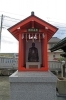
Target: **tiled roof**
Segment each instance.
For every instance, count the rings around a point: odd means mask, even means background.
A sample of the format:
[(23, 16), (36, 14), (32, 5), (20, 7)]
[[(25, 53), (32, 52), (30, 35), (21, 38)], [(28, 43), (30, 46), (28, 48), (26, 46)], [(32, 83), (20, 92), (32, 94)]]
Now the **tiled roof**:
[(50, 49), (52, 52), (58, 50), (59, 49), (63, 49), (66, 53), (66, 36), (65, 38), (58, 42), (55, 46)]
[(62, 40), (57, 37), (52, 37), (49, 41), (49, 43), (56, 43), (60, 41), (60, 40)]

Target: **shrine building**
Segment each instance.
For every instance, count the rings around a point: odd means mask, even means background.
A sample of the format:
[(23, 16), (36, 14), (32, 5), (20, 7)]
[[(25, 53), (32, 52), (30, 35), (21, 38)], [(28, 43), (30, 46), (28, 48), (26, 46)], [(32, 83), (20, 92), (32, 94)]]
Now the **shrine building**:
[[(49, 41), (58, 29), (59, 28), (57, 28), (54, 26), (45, 21), (34, 15), (34, 12), (31, 12), (31, 15), (26, 18), (18, 23), (9, 28), (8, 31), (17, 39), (19, 43), (18, 58), (18, 71), (48, 71), (48, 60), (47, 45), (48, 41)], [(31, 47), (34, 42), (35, 47), (34, 45), (34, 47), (35, 53), (31, 54)], [(37, 54), (38, 52), (38, 56), (36, 56)], [(30, 61), (29, 59), (30, 57)]]

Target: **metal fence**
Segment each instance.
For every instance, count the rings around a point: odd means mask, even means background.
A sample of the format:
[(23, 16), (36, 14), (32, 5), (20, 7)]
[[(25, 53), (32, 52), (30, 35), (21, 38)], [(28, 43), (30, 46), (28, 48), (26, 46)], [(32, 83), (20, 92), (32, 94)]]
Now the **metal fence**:
[[(18, 59), (16, 58), (12, 58), (0, 57), (0, 69), (17, 69), (18, 63)], [(53, 71), (58, 70), (56, 71), (61, 71), (61, 64), (62, 66), (61, 62), (55, 61), (48, 61), (48, 64), (49, 70)]]
[(13, 59), (15, 58), (12, 58), (0, 57), (0, 69), (6, 68), (5, 69), (7, 68), (10, 69), (16, 68), (14, 69), (18, 69), (17, 68), (18, 59), (17, 58)]
[(58, 61), (49, 61), (48, 64), (49, 70), (54, 71), (61, 71), (62, 63)]

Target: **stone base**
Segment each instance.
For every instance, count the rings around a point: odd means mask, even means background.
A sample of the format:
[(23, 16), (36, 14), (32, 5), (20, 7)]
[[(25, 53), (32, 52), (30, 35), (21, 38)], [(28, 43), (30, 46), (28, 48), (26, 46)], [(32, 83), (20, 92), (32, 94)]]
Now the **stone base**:
[(46, 72), (35, 72), (37, 71), (33, 72), (32, 71), (30, 72), (19, 72), (17, 71), (9, 77), (10, 85), (10, 100), (56, 100), (56, 85), (57, 77), (53, 75), (50, 71)]
[(40, 68), (40, 62), (26, 62), (26, 67), (27, 69), (33, 67), (31, 68), (36, 68), (37, 65), (37, 68)]

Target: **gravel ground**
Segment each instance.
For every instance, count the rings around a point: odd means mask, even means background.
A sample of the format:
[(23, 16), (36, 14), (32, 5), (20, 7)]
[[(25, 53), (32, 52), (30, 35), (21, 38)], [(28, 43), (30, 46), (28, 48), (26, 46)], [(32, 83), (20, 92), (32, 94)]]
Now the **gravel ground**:
[[(0, 100), (9, 100), (9, 84), (10, 86), (9, 81), (9, 77), (7, 76), (0, 76)], [(57, 100), (66, 100), (66, 98), (62, 97), (57, 97)]]

